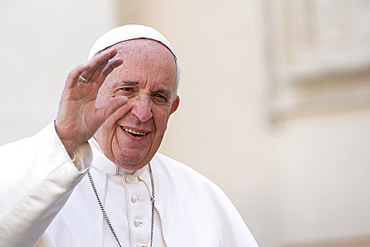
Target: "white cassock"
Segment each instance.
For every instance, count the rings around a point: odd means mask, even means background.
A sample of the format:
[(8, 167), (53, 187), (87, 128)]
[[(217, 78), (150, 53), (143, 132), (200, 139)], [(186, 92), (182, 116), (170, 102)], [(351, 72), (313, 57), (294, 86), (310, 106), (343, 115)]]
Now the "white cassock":
[[(80, 162), (76, 165), (72, 162), (55, 132), (54, 125), (50, 124), (37, 135), (0, 147), (0, 247), (9, 247), (53, 246), (62, 247), (87, 247), (98, 246), (113, 247), (118, 245), (104, 218), (86, 173), (90, 170), (99, 196), (119, 240), (123, 247), (150, 246), (152, 213), (151, 201), (152, 189), (148, 165), (132, 174), (115, 165), (105, 157), (98, 146), (94, 141), (90, 141), (93, 159), (90, 169), (91, 158), (90, 148), (87, 146), (78, 151)], [(228, 198), (217, 186), (201, 175), (190, 168), (161, 154), (156, 154), (150, 163), (152, 168), (155, 193), (155, 213), (153, 246), (188, 247), (214, 247), (218, 246), (231, 247), (254, 247), (258, 246), (239, 214)]]

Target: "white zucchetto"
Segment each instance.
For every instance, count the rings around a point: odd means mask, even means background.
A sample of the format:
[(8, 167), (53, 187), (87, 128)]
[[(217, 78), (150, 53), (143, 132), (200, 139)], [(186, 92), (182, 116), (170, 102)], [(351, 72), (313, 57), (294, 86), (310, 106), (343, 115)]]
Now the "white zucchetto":
[(176, 56), (172, 46), (169, 42), (163, 35), (153, 28), (147, 26), (135, 24), (129, 24), (131, 25), (126, 25), (114, 28), (110, 30), (104, 34), (95, 42), (91, 48), (88, 57), (89, 61), (94, 55), (103, 50), (107, 48), (120, 42), (125, 41), (136, 39), (144, 38), (153, 40), (157, 41), (161, 43), (169, 49), (173, 54), (176, 60)]

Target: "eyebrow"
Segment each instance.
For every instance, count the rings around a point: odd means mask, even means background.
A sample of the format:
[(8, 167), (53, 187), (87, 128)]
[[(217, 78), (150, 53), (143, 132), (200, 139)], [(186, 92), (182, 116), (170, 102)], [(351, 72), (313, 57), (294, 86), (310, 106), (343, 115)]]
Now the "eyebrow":
[(120, 83), (124, 84), (125, 85), (137, 85), (140, 83), (136, 81), (121, 81)]

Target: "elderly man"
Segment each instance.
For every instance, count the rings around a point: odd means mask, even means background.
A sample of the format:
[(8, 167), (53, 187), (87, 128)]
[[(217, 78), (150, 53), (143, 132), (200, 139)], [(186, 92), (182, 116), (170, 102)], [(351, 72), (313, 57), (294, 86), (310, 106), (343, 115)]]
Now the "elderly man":
[(225, 246), (256, 247), (256, 243), (237, 211), (222, 191), (208, 180), (188, 167), (157, 152), (167, 127), (169, 116), (178, 109), (179, 99), (177, 92), (179, 76), (178, 62), (172, 46), (160, 33), (149, 27), (138, 25), (125, 25), (111, 30), (98, 39), (91, 49), (88, 62), (72, 70), (67, 79), (56, 120), (35, 136), (0, 147), (0, 194), (1, 198), (0, 217), (0, 246), (56, 246), (60, 247), (109, 246), (174, 246), (178, 247), (201, 246)]

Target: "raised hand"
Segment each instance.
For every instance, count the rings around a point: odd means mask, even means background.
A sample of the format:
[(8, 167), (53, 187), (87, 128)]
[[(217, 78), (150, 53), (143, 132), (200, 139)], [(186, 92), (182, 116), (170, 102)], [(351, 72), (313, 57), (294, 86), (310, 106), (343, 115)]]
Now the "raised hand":
[(94, 57), (84, 65), (81, 65), (71, 71), (68, 75), (61, 99), (58, 114), (55, 123), (56, 131), (71, 158), (74, 150), (83, 143), (90, 139), (107, 118), (123, 105), (127, 103), (127, 98), (122, 96), (114, 98), (99, 108), (96, 107), (95, 102), (100, 86), (103, 84), (107, 76), (117, 67), (122, 64), (123, 60), (115, 57), (117, 51), (113, 49), (102, 52)]

